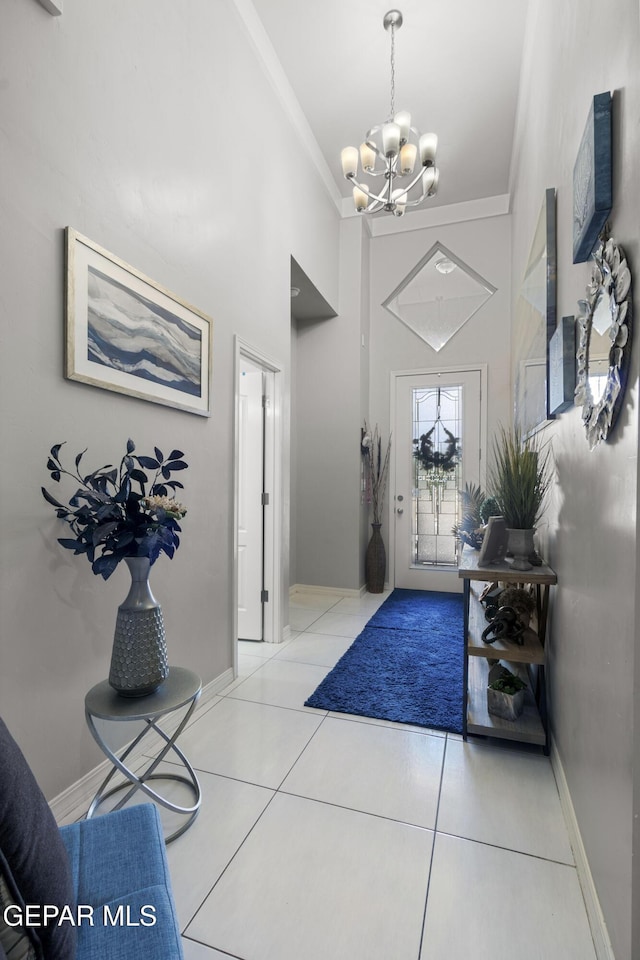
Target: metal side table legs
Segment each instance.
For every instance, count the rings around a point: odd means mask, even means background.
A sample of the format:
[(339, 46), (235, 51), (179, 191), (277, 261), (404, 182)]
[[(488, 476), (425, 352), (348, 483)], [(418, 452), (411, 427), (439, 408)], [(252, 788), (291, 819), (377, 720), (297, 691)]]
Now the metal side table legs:
[[(197, 816), (201, 802), (201, 789), (194, 769), (176, 742), (190, 719), (201, 693), (201, 679), (194, 673), (181, 667), (171, 667), (168, 678), (157, 691), (146, 697), (128, 698), (118, 695), (105, 680), (93, 687), (85, 697), (85, 715), (90, 732), (113, 766), (96, 793), (85, 817), (90, 819), (106, 799), (121, 791), (126, 791), (114, 808), (122, 808), (137, 791), (141, 791), (152, 800), (172, 812), (186, 817), (185, 822), (165, 839), (167, 843), (184, 833)], [(120, 754), (110, 748), (96, 726), (95, 720), (114, 722), (144, 722), (144, 728)], [(168, 800), (150, 781), (179, 781), (191, 790), (193, 802), (189, 807)], [(141, 753), (138, 746), (151, 733), (156, 733), (163, 743), (144, 769), (136, 773), (126, 763), (133, 754), (139, 760)], [(159, 720), (181, 709), (186, 710), (176, 730), (170, 735), (159, 726)], [(181, 773), (156, 772), (159, 766), (166, 757), (180, 763)], [(125, 779), (107, 789), (113, 778), (119, 771)]]

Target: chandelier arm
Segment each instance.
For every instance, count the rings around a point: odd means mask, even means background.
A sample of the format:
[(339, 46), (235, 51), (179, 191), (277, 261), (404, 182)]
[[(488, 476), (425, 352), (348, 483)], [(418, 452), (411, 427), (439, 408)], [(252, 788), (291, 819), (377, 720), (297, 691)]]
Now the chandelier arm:
[[(380, 158), (387, 168), (388, 163), (388, 159), (383, 151), (379, 147), (372, 137), (373, 134), (381, 130), (381, 126), (373, 128), (367, 132), (365, 143), (376, 155), (376, 157)], [(390, 123), (393, 119), (392, 117), (391, 119)]]
[(348, 178), (353, 185), (358, 187), (361, 191), (367, 194), (369, 198), (375, 201), (383, 204), (387, 202), (386, 196), (382, 196), (375, 194), (371, 192), (366, 184), (362, 184), (354, 177)]
[(412, 200), (406, 200), (405, 206), (409, 206), (412, 207), (420, 205), (428, 195), (426, 193), (416, 199)]
[[(407, 187), (401, 186), (401, 188), (407, 195), (423, 176), (423, 169), (422, 167), (414, 177), (412, 181)], [(414, 203), (417, 201), (412, 201), (410, 202)], [(423, 196), (421, 199), (424, 199), (424, 193)], [(403, 176), (400, 174), (396, 176)]]
[(395, 207), (395, 202), (393, 199), (393, 187), (395, 178), (397, 174), (394, 169), (395, 165), (394, 160), (390, 159), (388, 162), (388, 174), (389, 172), (386, 194), (387, 192), (387, 201), (388, 209)]
[(366, 176), (378, 177), (382, 176), (386, 176), (388, 172), (387, 168), (376, 170), (367, 170), (363, 171)]

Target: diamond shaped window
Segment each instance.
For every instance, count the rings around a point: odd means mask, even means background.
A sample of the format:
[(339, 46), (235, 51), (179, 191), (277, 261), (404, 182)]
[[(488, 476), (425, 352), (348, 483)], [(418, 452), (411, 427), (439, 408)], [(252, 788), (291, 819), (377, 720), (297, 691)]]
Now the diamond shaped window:
[(437, 242), (382, 304), (392, 315), (401, 321), (436, 351), (440, 350), (496, 291), (495, 287), (440, 243)]

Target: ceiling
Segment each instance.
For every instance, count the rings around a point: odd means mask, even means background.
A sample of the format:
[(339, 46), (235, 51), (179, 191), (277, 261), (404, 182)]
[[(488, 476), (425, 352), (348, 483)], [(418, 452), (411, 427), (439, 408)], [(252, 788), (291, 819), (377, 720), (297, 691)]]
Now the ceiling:
[[(413, 123), (422, 133), (434, 131), (439, 137), (437, 164), (440, 169), (440, 191), (427, 204), (437, 206), (508, 194), (509, 174), (528, 0), (400, 0), (404, 23), (396, 33), (396, 110), (409, 109)], [(381, 23), (392, 4), (358, 0), (256, 0), (252, 2), (342, 196), (349, 197), (352, 189), (341, 173), (340, 148), (361, 143), (368, 129), (388, 118), (390, 102), (390, 36)]]

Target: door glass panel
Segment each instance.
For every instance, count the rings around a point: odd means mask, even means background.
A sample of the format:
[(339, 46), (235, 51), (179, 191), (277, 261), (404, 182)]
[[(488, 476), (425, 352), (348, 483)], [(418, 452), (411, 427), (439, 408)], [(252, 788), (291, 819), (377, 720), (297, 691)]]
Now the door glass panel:
[(460, 499), (458, 493), (462, 485), (462, 385), (430, 388), (414, 388), (412, 392), (413, 439), (414, 449), (412, 503), (412, 566), (455, 566), (457, 562), (456, 539), (453, 533), (453, 526), (460, 522)]

